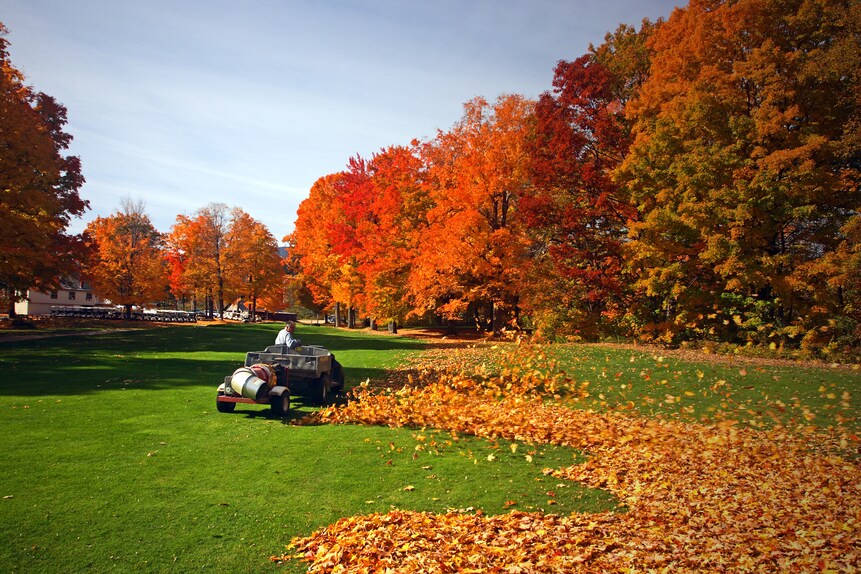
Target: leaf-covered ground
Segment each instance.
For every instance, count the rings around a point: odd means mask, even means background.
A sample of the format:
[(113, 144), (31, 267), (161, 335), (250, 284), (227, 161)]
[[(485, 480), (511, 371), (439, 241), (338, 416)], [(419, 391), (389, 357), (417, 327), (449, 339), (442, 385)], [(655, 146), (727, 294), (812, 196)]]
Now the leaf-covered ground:
[(521, 363), (519, 368), (502, 369), (500, 376), (479, 378), (454, 370), (426, 370), (400, 389), (381, 391), (363, 386), (346, 406), (322, 411), (315, 422), (440, 428), (459, 433), (530, 443), (564, 444), (587, 452), (589, 459), (582, 465), (544, 471), (562, 480), (574, 480), (613, 492), (628, 509), (622, 513), (560, 515), (517, 511), (498, 516), (462, 513), (435, 514), (401, 511), (345, 518), (304, 538), (294, 539), (290, 552), (273, 560), (306, 560), (311, 572), (644, 572), (655, 571), (740, 572), (854, 572), (861, 568), (861, 462), (844, 459), (818, 443), (818, 437), (782, 427), (754, 431), (728, 420), (706, 425), (568, 408), (549, 400), (559, 392), (573, 392), (564, 379)]

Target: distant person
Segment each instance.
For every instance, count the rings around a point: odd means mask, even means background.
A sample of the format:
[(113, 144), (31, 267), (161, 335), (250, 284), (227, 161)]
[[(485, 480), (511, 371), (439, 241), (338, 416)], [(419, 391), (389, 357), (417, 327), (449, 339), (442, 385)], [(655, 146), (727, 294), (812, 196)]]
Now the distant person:
[(295, 321), (287, 321), (284, 328), (278, 333), (275, 341), (275, 345), (285, 345), (291, 349), (301, 346), (301, 341), (293, 336), (295, 329)]

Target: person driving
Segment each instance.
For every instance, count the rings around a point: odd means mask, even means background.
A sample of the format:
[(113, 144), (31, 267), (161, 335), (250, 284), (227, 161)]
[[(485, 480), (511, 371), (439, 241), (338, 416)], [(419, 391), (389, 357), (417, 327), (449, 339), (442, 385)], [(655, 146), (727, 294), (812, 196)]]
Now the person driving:
[(287, 321), (284, 328), (278, 333), (275, 341), (275, 345), (285, 345), (292, 349), (301, 345), (301, 341), (293, 336), (295, 329), (295, 321)]

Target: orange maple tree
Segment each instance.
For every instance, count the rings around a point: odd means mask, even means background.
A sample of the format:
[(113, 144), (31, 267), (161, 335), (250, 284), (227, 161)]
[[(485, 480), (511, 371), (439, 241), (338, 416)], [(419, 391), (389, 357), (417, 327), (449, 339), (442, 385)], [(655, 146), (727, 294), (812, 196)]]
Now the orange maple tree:
[(225, 292), (225, 260), (223, 254), (226, 245), (229, 221), (229, 209), (226, 204), (214, 203), (198, 210), (194, 217), (179, 215), (174, 226), (167, 238), (168, 251), (166, 257), (173, 264), (172, 279), (172, 286), (177, 287), (173, 294), (178, 297), (191, 292), (196, 305), (199, 297), (205, 301), (207, 311), (210, 315), (216, 310), (223, 317)]
[(196, 260), (196, 255), (201, 249), (198, 245), (200, 234), (197, 229), (199, 221), (180, 214), (170, 232), (165, 237), (165, 257), (169, 267), (169, 283), (171, 292), (176, 299), (184, 303), (187, 299), (191, 299), (195, 310), (198, 306), (198, 301), (207, 301), (206, 285), (205, 278), (200, 265)]
[[(262, 223), (256, 220), (239, 208), (234, 208), (231, 212), (231, 218), (227, 234), (227, 239), (223, 254), (225, 265), (225, 276), (226, 290), (233, 295), (247, 298), (251, 300), (250, 315), (255, 316), (258, 300), (271, 291), (283, 291), (283, 283), (284, 273), (276, 239)], [(270, 296), (270, 300), (276, 299)]]
[(150, 304), (165, 299), (168, 280), (162, 249), (162, 236), (155, 229), (144, 211), (143, 203), (125, 199), (122, 203), (121, 208), (110, 216), (97, 218), (86, 227), (85, 235), (91, 247), (91, 256), (85, 267), (86, 276), (91, 279), (94, 293), (105, 299), (125, 307), (126, 317), (130, 316), (132, 307)]
[(283, 239), (288, 244), (288, 256), (294, 269), (307, 287), (314, 302), (324, 308), (337, 303), (333, 294), (333, 288), (341, 276), (339, 257), (334, 253), (328, 228), (330, 222), (336, 215), (334, 211), (335, 202), (338, 192), (337, 184), (344, 176), (340, 173), (321, 177), (314, 183), (307, 198), (299, 205), (294, 231)]
[(448, 132), (442, 132), (422, 149), (427, 171), (426, 182), (431, 206), (427, 213), (427, 226), (420, 231), (418, 251), (409, 277), (409, 286), (417, 314), (432, 311), (452, 319), (469, 314), (481, 328), (496, 330), (516, 320), (524, 269), (528, 264), (523, 226), (517, 213), (517, 199), (529, 189), (527, 141), (533, 130), (533, 102), (521, 96), (501, 96), (492, 106), (481, 97), (466, 103), (464, 117)]
[(357, 310), (375, 319), (389, 321), (391, 325), (405, 316), (408, 310), (406, 289), (408, 271), (416, 249), (416, 234), (427, 206), (426, 193), (419, 184), (423, 164), (414, 149), (393, 146), (373, 155), (369, 161), (359, 157), (352, 158), (344, 171), (320, 179), (312, 189), (309, 198), (300, 205), (295, 232), (288, 238), (292, 257), (318, 303), (325, 307), (342, 304), (351, 310)]
[(424, 181), (424, 166), (415, 142), (412, 148), (402, 147), (390, 147), (374, 155), (370, 163), (370, 177), (374, 192), (367, 229), (363, 236), (363, 254), (360, 270), (364, 278), (366, 311), (371, 315), (389, 321), (390, 329), (394, 329), (397, 322), (405, 319), (409, 311), (409, 272), (421, 247), (420, 235), (426, 224), (426, 216), (431, 203)]

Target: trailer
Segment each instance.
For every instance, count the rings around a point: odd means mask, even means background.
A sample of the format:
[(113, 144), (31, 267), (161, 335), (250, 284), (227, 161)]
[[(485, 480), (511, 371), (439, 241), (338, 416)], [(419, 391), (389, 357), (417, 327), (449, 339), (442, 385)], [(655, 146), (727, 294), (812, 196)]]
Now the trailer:
[(259, 352), (247, 352), (243, 367), (226, 377), (217, 389), (217, 407), (219, 412), (233, 412), (237, 403), (270, 404), (274, 416), (284, 416), (289, 409), (291, 394), (301, 395), (320, 405), (325, 405), (344, 392), (344, 370), (333, 354), (323, 347), (311, 345), (291, 348), (287, 345), (272, 345)]

